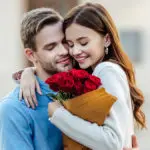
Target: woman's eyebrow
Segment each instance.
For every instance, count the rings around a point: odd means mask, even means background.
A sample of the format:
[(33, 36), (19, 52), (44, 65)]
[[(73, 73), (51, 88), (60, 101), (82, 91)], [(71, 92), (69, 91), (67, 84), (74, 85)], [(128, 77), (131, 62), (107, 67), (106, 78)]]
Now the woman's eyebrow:
[(79, 41), (83, 39), (89, 39), (86, 37), (80, 37), (76, 40)]

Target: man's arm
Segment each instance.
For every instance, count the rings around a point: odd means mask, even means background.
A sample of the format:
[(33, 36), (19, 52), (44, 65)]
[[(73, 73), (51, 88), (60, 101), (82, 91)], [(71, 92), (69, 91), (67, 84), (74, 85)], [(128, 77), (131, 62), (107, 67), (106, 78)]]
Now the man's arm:
[(32, 135), (32, 131), (30, 125), (29, 120), (27, 117), (27, 112), (26, 114), (21, 104), (21, 102), (17, 101), (17, 103), (14, 99), (14, 104), (12, 100), (8, 100), (8, 99), (1, 102), (0, 103), (0, 150), (33, 150)]

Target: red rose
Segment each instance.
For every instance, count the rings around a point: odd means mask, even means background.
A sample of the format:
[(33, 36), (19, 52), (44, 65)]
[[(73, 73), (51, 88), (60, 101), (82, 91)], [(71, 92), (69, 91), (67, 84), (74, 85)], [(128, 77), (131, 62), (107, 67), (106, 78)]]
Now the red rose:
[(83, 93), (83, 89), (84, 89), (83, 85), (80, 81), (76, 81), (74, 85), (74, 90), (73, 94), (76, 96), (81, 95)]
[(96, 85), (90, 80), (86, 80), (88, 81), (85, 81), (84, 88), (84, 93), (90, 92), (91, 91), (97, 89)]
[(92, 80), (90, 81), (94, 83), (92, 84), (95, 84), (97, 88), (102, 85), (100, 78), (96, 77), (97, 76), (90, 75), (88, 80)]
[(55, 92), (59, 91), (60, 87), (60, 82), (62, 79), (62, 77), (66, 75), (66, 72), (61, 72), (56, 74), (55, 74), (50, 77), (45, 81), (49, 86), (52, 90), (57, 91)]
[(45, 82), (48, 84), (54, 82), (59, 82), (59, 81), (61, 77), (59, 74), (54, 74), (54, 75), (48, 78)]
[(49, 78), (45, 81), (49, 86), (52, 90), (57, 91), (55, 92), (59, 91), (59, 87), (58, 82), (59, 84), (60, 76), (56, 74), (54, 74), (56, 75)]
[(101, 81), (100, 78), (96, 77), (97, 76), (90, 75), (88, 79), (85, 81), (84, 86), (84, 93), (91, 92), (89, 91), (95, 90), (101, 85)]
[(83, 79), (87, 79), (89, 76), (90, 75), (87, 71), (83, 70), (72, 69), (72, 70), (68, 72), (74, 77), (74, 79), (82, 80)]
[(60, 82), (59, 81), (60, 90), (64, 92), (70, 92), (70, 94), (73, 90), (74, 85), (74, 81), (73, 77), (68, 74), (64, 75), (63, 75)]
[(59, 91), (59, 87), (57, 82), (54, 81), (56, 80), (50, 79), (47, 80), (48, 83), (47, 83), (52, 90), (56, 92)]

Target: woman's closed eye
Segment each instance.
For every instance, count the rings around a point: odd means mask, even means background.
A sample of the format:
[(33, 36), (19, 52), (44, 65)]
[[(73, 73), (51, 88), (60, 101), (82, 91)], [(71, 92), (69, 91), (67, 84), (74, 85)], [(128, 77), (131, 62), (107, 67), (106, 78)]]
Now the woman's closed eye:
[(79, 38), (78, 41), (81, 46), (86, 46), (88, 43), (89, 42), (87, 38)]
[[(84, 39), (80, 39), (76, 41), (78, 42), (77, 43), (81, 45), (82, 46), (86, 46), (88, 43), (88, 41)], [(71, 48), (75, 47), (74, 46), (74, 43), (70, 41), (67, 41), (68, 46)]]
[(87, 42), (81, 42), (79, 43), (83, 46), (85, 46), (89, 43)]

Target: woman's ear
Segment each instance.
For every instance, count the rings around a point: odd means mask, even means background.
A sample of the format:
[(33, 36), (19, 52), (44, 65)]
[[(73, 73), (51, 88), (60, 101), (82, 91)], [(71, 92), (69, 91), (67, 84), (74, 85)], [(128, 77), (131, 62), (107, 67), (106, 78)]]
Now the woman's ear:
[(104, 45), (105, 47), (109, 47), (111, 44), (111, 39), (109, 34), (107, 33), (104, 37)]

